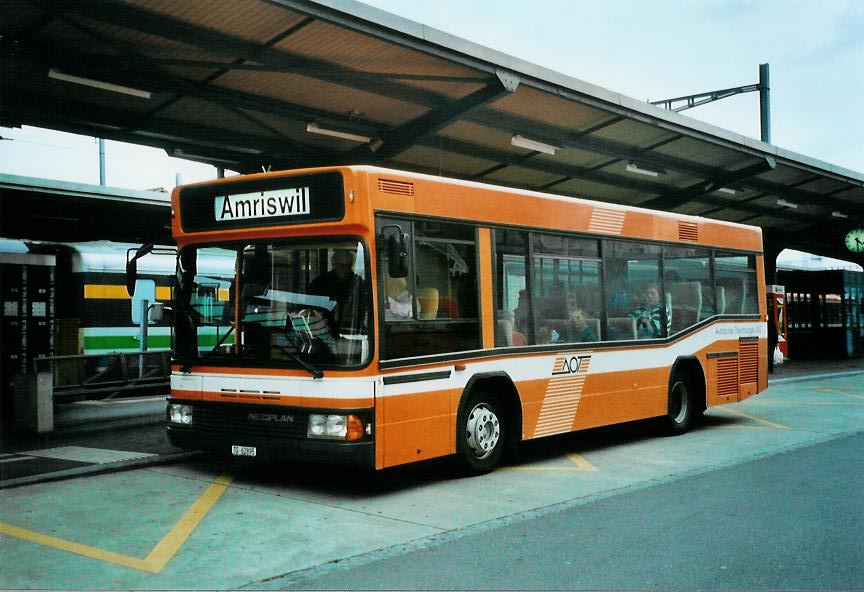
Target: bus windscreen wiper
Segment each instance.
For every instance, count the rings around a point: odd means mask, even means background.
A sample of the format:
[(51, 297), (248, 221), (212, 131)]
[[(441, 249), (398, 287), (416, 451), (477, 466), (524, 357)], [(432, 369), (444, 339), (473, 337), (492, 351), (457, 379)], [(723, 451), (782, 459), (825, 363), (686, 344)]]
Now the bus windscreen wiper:
[(229, 329), (221, 339), (217, 343), (209, 353), (216, 352), (224, 343), (234, 330), (234, 326), (232, 324)]
[(319, 379), (323, 377), (324, 373), (313, 365), (299, 356), (294, 352), (282, 345), (278, 345), (279, 349), (311, 374), (315, 379)]

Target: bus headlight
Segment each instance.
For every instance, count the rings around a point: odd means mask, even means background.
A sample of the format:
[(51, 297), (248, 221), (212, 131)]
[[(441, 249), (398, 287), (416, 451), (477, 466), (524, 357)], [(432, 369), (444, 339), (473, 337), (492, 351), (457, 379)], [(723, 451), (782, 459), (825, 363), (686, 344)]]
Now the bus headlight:
[(192, 406), (180, 404), (172, 404), (174, 403), (168, 405), (168, 413), (170, 422), (175, 423), (188, 425), (192, 424), (193, 412)]
[(352, 441), (358, 440), (364, 437), (368, 431), (362, 421), (357, 415), (318, 414), (310, 414), (307, 432), (307, 437), (312, 438), (337, 439)]

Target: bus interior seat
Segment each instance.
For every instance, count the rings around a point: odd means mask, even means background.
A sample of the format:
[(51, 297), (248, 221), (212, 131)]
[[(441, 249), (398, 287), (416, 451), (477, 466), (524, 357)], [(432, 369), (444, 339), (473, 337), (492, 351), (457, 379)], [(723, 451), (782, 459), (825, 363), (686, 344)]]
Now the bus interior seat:
[(600, 340), (601, 336), (601, 322), (599, 318), (586, 318), (585, 321), (588, 326), (593, 330), (597, 340)]
[(609, 339), (616, 340), (632, 340), (637, 338), (637, 332), (636, 319), (632, 317), (629, 316), (625, 317), (608, 317)]
[(697, 321), (702, 321), (720, 313), (718, 312), (719, 300), (715, 296), (711, 286), (709, 285), (702, 284), (701, 295), (702, 293), (702, 306)]
[(722, 288), (725, 293), (725, 314), (742, 314), (744, 311), (746, 296), (746, 288), (744, 279), (732, 278), (717, 279), (718, 289)]
[(511, 321), (505, 318), (503, 319), (499, 317), (496, 321), (495, 330), (495, 345), (500, 347), (505, 346), (513, 346), (513, 325)]
[[(596, 341), (600, 340), (600, 332), (601, 324), (599, 318), (586, 317), (588, 318), (582, 318), (586, 325), (591, 328), (596, 336)], [(570, 319), (546, 319), (542, 322), (549, 327), (561, 331), (559, 328), (564, 327), (571, 322)]]
[(670, 290), (671, 298), (674, 308), (670, 307), (672, 320), (671, 325), (671, 333), (676, 333), (697, 323), (700, 318), (702, 306), (702, 288), (700, 282), (678, 282), (670, 285)]
[(725, 287), (721, 286), (717, 286), (716, 291), (716, 314), (724, 314), (726, 309)]
[(439, 318), (443, 316), (445, 318), (456, 319), (460, 318), (458, 303), (454, 298), (446, 297), (440, 297), (439, 300), (438, 310)]

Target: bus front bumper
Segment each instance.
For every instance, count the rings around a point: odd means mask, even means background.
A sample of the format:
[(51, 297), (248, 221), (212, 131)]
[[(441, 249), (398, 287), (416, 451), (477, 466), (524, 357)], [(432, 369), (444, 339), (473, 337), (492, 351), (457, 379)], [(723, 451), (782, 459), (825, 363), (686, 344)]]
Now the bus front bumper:
[[(326, 464), (338, 464), (365, 467), (375, 467), (374, 441), (370, 435), (354, 443), (342, 440), (311, 438), (307, 436), (307, 426), (310, 410), (294, 408), (270, 408), (252, 405), (194, 403), (177, 399), (168, 402), (192, 406), (192, 425), (179, 424), (168, 420), (166, 430), (170, 444), (181, 448), (211, 451), (220, 454), (229, 455), (267, 460), (295, 460)], [(366, 421), (371, 421), (372, 410), (354, 410), (350, 412), (361, 414)], [(274, 416), (282, 419), (291, 418), (291, 421), (274, 422), (260, 419)]]

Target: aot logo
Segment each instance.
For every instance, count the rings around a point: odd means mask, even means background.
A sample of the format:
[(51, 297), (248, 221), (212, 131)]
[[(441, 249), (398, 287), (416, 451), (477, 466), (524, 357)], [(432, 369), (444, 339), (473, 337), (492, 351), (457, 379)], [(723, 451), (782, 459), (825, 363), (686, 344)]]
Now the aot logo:
[(552, 372), (553, 376), (567, 375), (581, 373), (586, 373), (591, 359), (591, 355), (565, 355), (557, 358)]
[(256, 218), (265, 218), (310, 214), (309, 187), (303, 187), (294, 188), (235, 195), (217, 196), (214, 200), (214, 215), (217, 222)]

